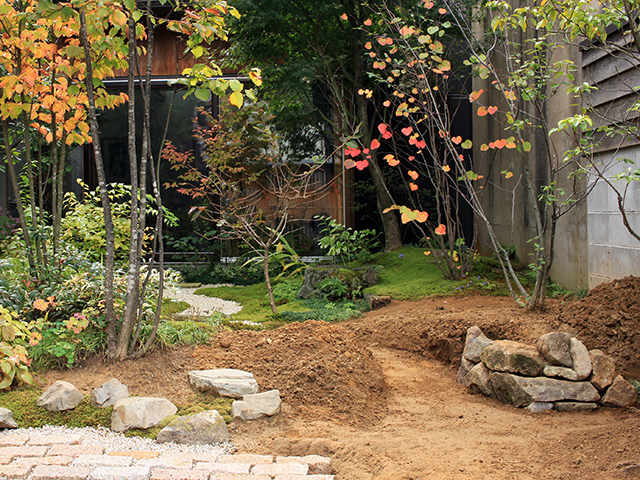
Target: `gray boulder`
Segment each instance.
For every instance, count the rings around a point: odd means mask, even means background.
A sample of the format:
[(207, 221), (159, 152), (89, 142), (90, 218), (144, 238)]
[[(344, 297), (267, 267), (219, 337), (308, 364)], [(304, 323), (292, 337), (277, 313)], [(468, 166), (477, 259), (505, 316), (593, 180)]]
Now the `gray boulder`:
[(589, 402), (555, 402), (554, 405), (554, 409), (561, 412), (589, 411), (597, 408), (598, 407), (597, 403)]
[(257, 382), (253, 374), (245, 371), (232, 369), (213, 369), (207, 370), (192, 371), (188, 373), (188, 379), (192, 386), (198, 390), (204, 392), (210, 392), (218, 396), (236, 398), (240, 398), (246, 395), (258, 393), (259, 390)]
[(210, 410), (196, 414), (181, 417), (173, 421), (160, 431), (157, 436), (158, 443), (166, 443), (170, 442), (180, 444), (201, 445), (228, 442), (230, 438), (228, 429), (221, 415), (215, 410)]
[(502, 372), (517, 373), (525, 376), (536, 377), (542, 375), (544, 370), (545, 362), (534, 347), (517, 342), (505, 340), (498, 340), (487, 346), (482, 352), (480, 356), (482, 361), (490, 370)]
[(600, 390), (603, 390), (612, 384), (615, 377), (615, 362), (613, 358), (605, 354), (599, 350), (593, 350), (589, 352), (592, 363), (592, 373), (589, 380), (594, 386)]
[(628, 407), (633, 406), (637, 403), (638, 397), (636, 388), (627, 381), (619, 374), (614, 380), (610, 387), (607, 390), (600, 402), (603, 406), (618, 407)]
[(52, 412), (63, 411), (74, 409), (77, 405), (81, 403), (84, 397), (80, 391), (71, 383), (64, 381), (56, 381), (40, 396), (36, 402), (37, 406), (42, 407)]
[(573, 381), (579, 381), (578, 374), (574, 370), (570, 368), (550, 365), (544, 367), (543, 372), (544, 376), (551, 377), (558, 377)]
[(577, 339), (572, 337), (570, 341), (570, 347), (572, 363), (572, 368), (576, 373), (579, 381), (589, 378), (592, 372), (592, 365), (591, 358), (587, 349), (584, 344)]
[(279, 413), (281, 409), (281, 399), (278, 390), (271, 390), (266, 392), (249, 395), (244, 395), (242, 401), (236, 401), (232, 403), (231, 415), (233, 419), (252, 420), (267, 416), (272, 416)]
[(114, 405), (120, 399), (129, 397), (129, 392), (128, 387), (117, 380), (117, 379), (113, 378), (104, 383), (99, 387), (94, 389), (91, 394), (90, 398), (92, 405), (104, 408)]
[(529, 412), (534, 413), (540, 413), (546, 411), (552, 410), (554, 406), (554, 404), (549, 402), (534, 402), (525, 407)]
[(471, 326), (467, 331), (467, 332), (463, 354), (463, 358), (464, 358), (475, 364), (481, 362), (481, 353), (486, 347), (495, 341), (488, 339), (477, 326)]
[(10, 409), (0, 407), (0, 428), (9, 428), (14, 429), (19, 427), (13, 417), (13, 413)]
[(483, 363), (479, 363), (472, 368), (463, 380), (462, 384), (468, 387), (473, 391), (478, 391), (487, 396), (495, 398), (495, 395), (492, 388), (490, 380), (491, 378), (491, 372)]
[(601, 397), (590, 382), (574, 382), (543, 377), (523, 377), (507, 373), (493, 372), (490, 380), (492, 388), (499, 401), (517, 406), (525, 406), (535, 402), (555, 402), (565, 400), (585, 402), (597, 402)]
[(477, 364), (468, 360), (463, 356), (461, 359), (461, 363), (457, 375), (457, 379), (458, 383), (463, 383), (465, 377), (473, 367)]
[(167, 399), (154, 397), (129, 397), (118, 400), (115, 405), (111, 418), (111, 429), (118, 432), (123, 432), (133, 428), (146, 429), (157, 425), (168, 416), (173, 415), (177, 412), (177, 407)]
[(568, 333), (554, 332), (553, 332), (542, 335), (538, 340), (536, 346), (541, 356), (548, 362), (553, 365), (567, 367), (571, 368), (573, 364), (571, 357), (570, 345), (571, 341), (571, 337)]

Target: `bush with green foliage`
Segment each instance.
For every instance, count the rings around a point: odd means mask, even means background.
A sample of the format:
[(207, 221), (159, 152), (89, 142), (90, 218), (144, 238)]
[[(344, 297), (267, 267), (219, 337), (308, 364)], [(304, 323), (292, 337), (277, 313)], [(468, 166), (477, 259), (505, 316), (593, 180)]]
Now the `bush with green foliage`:
[(345, 264), (355, 260), (368, 260), (371, 256), (374, 250), (380, 247), (380, 243), (377, 237), (376, 231), (367, 229), (359, 231), (354, 230), (350, 227), (346, 227), (330, 217), (324, 216), (315, 216), (314, 218), (322, 222), (325, 225), (321, 232), (323, 236), (319, 241), (320, 248), (327, 249), (327, 254), (337, 259), (341, 262)]
[(19, 320), (18, 314), (0, 306), (0, 390), (9, 388), (16, 380), (25, 383), (29, 384), (33, 382), (33, 378), (29, 372), (29, 361), (27, 357), (26, 338), (31, 337), (31, 332), (27, 326)]

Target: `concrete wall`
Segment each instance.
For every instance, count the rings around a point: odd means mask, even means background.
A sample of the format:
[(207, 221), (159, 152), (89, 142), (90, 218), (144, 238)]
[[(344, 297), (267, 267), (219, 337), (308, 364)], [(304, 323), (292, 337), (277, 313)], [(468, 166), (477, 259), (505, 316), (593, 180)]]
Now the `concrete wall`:
[[(622, 217), (618, 209), (617, 195), (603, 180), (591, 179), (593, 189), (588, 199), (588, 247), (589, 269), (588, 281), (590, 288), (604, 282), (630, 275), (640, 275), (640, 241), (631, 236), (623, 224)], [(636, 232), (640, 232), (640, 182), (631, 182), (628, 187), (625, 205), (629, 222)], [(620, 161), (608, 162), (613, 158), (611, 154), (605, 152), (598, 155), (595, 160), (604, 164), (611, 163), (606, 172), (610, 178), (628, 166)], [(636, 146), (624, 149), (616, 153), (616, 158), (625, 157), (635, 161), (636, 165), (640, 165), (640, 148)], [(612, 184), (622, 192), (626, 185), (624, 181), (619, 181)]]

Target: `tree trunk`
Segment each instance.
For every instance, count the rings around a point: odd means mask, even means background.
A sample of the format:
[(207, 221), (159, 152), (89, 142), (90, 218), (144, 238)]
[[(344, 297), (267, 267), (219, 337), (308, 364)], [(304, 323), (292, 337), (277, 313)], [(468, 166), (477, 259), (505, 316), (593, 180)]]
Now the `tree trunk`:
[(105, 315), (107, 323), (107, 343), (108, 353), (115, 349), (117, 337), (117, 321), (114, 309), (114, 278), (115, 256), (115, 240), (114, 229), (106, 178), (100, 143), (99, 126), (98, 126), (93, 83), (93, 71), (91, 54), (87, 32), (86, 19), (84, 11), (80, 11), (80, 39), (83, 47), (86, 66), (85, 84), (87, 91), (89, 115), (96, 169), (100, 191), (105, 227), (106, 250), (105, 255)]

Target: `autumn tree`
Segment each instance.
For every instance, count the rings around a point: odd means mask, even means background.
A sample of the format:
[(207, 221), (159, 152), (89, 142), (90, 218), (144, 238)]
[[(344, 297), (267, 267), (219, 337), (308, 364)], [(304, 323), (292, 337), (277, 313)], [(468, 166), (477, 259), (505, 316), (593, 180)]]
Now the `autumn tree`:
[[(373, 67), (363, 54), (367, 34), (361, 27), (368, 18), (369, 9), (358, 1), (338, 2), (280, 2), (269, 0), (242, 0), (234, 4), (243, 15), (243, 20), (234, 24), (233, 53), (238, 61), (259, 66), (265, 73), (264, 97), (271, 105), (278, 118), (289, 119), (288, 126), (306, 124), (325, 135), (331, 133), (334, 145), (340, 144), (357, 135), (360, 148), (368, 148), (377, 133), (377, 122), (374, 105), (383, 101), (382, 95), (362, 96), (359, 91), (378, 89), (368, 76)], [(377, 150), (372, 152), (366, 166), (361, 164), (370, 173), (375, 189), (375, 196), (385, 236), (385, 248), (392, 251), (402, 245), (400, 228), (396, 212), (384, 211), (394, 203), (380, 167)], [(287, 124), (279, 126), (286, 131)]]
[(180, 192), (191, 197), (196, 205), (191, 209), (193, 218), (201, 218), (215, 225), (218, 237), (242, 242), (252, 250), (262, 262), (272, 312), (277, 314), (269, 268), (272, 253), (296, 220), (302, 219), (299, 215), (314, 202), (330, 192), (330, 184), (318, 182), (315, 174), (323, 167), (324, 158), (302, 161), (288, 156), (281, 140), (274, 132), (272, 126), (273, 118), (266, 113), (264, 105), (257, 103), (239, 110), (235, 107), (223, 108), (218, 119), (208, 115), (206, 126), (197, 126), (196, 135), (199, 142), (203, 147), (202, 160), (207, 168), (199, 168), (194, 152), (180, 152), (172, 145), (168, 145), (164, 154), (180, 174), (178, 181), (170, 185), (178, 188)]

